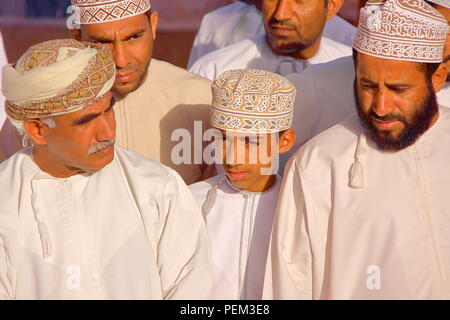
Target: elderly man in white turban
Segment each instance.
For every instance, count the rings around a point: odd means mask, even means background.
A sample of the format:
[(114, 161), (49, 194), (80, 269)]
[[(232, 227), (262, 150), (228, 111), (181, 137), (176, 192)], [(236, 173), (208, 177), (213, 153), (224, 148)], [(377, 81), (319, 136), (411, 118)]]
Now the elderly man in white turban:
[[(325, 130), (356, 113), (356, 108), (353, 90), (353, 84), (355, 77), (355, 73), (354, 62), (351, 56), (337, 59), (326, 64), (321, 64), (312, 66), (300, 74), (293, 74), (286, 76), (297, 88), (301, 88), (295, 102), (296, 112), (293, 124), (293, 128), (298, 132), (302, 133), (299, 137), (296, 148), (306, 141)], [(440, 89), (436, 88), (437, 97), (440, 105), (450, 107), (450, 77), (448, 75), (446, 82)], [(441, 13), (450, 24), (450, 0), (431, 0), (427, 2), (433, 5), (437, 11)], [(444, 55), (444, 60), (447, 61), (447, 69), (450, 75), (450, 37), (449, 35)]]
[[(152, 11), (150, 0), (73, 0), (71, 32), (73, 39), (96, 43), (112, 50), (117, 72), (112, 90), (116, 97), (117, 144), (123, 147), (168, 166), (177, 171), (188, 184), (199, 181), (208, 176), (205, 172), (206, 166), (200, 161), (189, 159), (181, 163), (172, 158), (172, 149), (179, 143), (171, 139), (174, 131), (178, 129), (186, 130), (192, 134), (194, 130), (194, 120), (205, 127), (209, 125), (209, 107), (211, 100), (211, 81), (190, 73), (185, 70), (164, 62), (152, 58), (153, 49), (158, 21), (157, 11)], [(4, 127), (4, 137), (0, 136), (0, 162), (21, 148), (21, 141), (17, 137), (9, 138), (16, 132)]]
[[(264, 29), (261, 4), (263, 0), (241, 0), (209, 12), (203, 18), (199, 30), (197, 34), (190, 54), (188, 66), (189, 68), (200, 58), (210, 52), (229, 46), (238, 42), (264, 33)], [(351, 46), (353, 42), (356, 32), (356, 28), (351, 24), (337, 15), (326, 22), (323, 33), (324, 36), (338, 42)]]
[(343, 4), (342, 0), (296, 1), (292, 0), (263, 0), (261, 5), (265, 32), (252, 38), (241, 41), (235, 44), (208, 54), (199, 59), (189, 70), (214, 81), (223, 72), (228, 70), (249, 68), (260, 69), (284, 75), (301, 72), (311, 65), (327, 62), (344, 56), (351, 55), (350, 47), (323, 36), (323, 31), (326, 21), (334, 17)]
[(206, 220), (212, 258), (214, 278), (210, 299), (261, 299), (266, 261), (275, 207), (281, 184), (281, 178), (274, 169), (278, 155), (290, 150), (295, 141), (295, 133), (290, 127), (292, 122), (293, 106), (296, 91), (294, 86), (286, 79), (276, 74), (266, 71), (249, 69), (227, 71), (216, 80), (213, 89), (213, 102), (211, 112), (211, 125), (219, 131), (220, 141), (224, 141), (219, 149), (221, 165), (225, 173), (201, 182), (194, 184), (189, 187), (198, 203)]
[(450, 299), (450, 203), (447, 198), (450, 185), (450, 143), (450, 109), (438, 105), (435, 93), (444, 83), (447, 73), (443, 58), (444, 45), (448, 30), (448, 24), (444, 17), (423, 1), (401, 0), (369, 0), (361, 12), (357, 36), (354, 44), (356, 73), (355, 90), (358, 114), (323, 132), (305, 144), (291, 159), (286, 170), (275, 218), (264, 287), (264, 297), (271, 299)]
[(73, 40), (55, 40), (32, 46), (14, 66), (6, 66), (3, 70), (3, 91), (7, 100), (7, 112), (9, 119), (33, 141), (34, 146), (20, 151), (0, 165), (0, 299), (201, 299), (206, 297), (211, 285), (211, 272), (206, 230), (201, 214), (182, 179), (173, 170), (119, 147), (114, 147), (116, 126), (111, 89), (115, 80), (115, 67), (111, 54), (106, 48)]

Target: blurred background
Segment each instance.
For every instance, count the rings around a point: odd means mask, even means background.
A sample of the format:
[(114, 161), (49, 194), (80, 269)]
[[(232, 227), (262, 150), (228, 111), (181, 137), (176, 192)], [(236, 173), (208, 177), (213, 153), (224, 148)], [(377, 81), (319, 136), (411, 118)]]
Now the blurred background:
[[(0, 0), (0, 30), (9, 62), (16, 61), (31, 45), (51, 39), (64, 38), (70, 37), (66, 25), (67, 9), (70, 4), (70, 0)], [(153, 10), (158, 11), (160, 17), (154, 54), (154, 58), (170, 62), (184, 68), (187, 64), (189, 53), (198, 28), (204, 14), (218, 7), (234, 2), (234, 0), (151, 0)], [(359, 10), (367, 0), (345, 0), (345, 4), (338, 14), (352, 24), (357, 25)]]

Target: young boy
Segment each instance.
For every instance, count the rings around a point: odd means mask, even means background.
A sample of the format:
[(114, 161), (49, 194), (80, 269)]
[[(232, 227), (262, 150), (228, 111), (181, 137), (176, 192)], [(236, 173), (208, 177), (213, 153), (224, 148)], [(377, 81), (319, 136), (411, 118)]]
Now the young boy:
[(214, 285), (209, 299), (261, 299), (267, 255), (274, 213), (281, 182), (281, 178), (276, 174), (278, 155), (289, 151), (295, 144), (295, 134), (291, 127), (293, 115), (293, 106), (296, 90), (290, 82), (277, 74), (260, 70), (234, 70), (225, 72), (214, 82), (211, 121), (212, 126), (219, 130), (221, 147), (217, 148), (222, 168), (224, 173), (189, 187), (201, 209), (207, 225), (214, 271)]

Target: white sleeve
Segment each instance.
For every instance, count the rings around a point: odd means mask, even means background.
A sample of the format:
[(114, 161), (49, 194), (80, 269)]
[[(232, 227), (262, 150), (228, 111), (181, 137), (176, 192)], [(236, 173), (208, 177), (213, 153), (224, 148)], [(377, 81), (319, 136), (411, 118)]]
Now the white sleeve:
[(161, 283), (164, 299), (207, 299), (212, 285), (212, 269), (206, 227), (202, 215), (189, 190), (178, 174), (173, 171), (172, 176), (174, 182), (166, 186), (164, 202), (161, 209), (165, 216), (158, 235), (158, 264), (160, 271)]
[[(206, 57), (203, 57), (203, 58), (194, 63), (192, 67), (188, 70), (193, 73), (201, 76), (213, 81), (215, 80), (217, 75), (216, 70), (217, 68), (215, 64), (208, 61), (204, 59)], [(210, 55), (206, 56), (207, 57)]]
[(13, 287), (12, 282), (12, 273), (9, 254), (6, 245), (6, 243), (0, 234), (0, 300), (10, 300), (14, 299)]
[(276, 211), (273, 227), (266, 269), (263, 295), (263, 299), (275, 300), (296, 299), (313, 299), (313, 286), (312, 253), (310, 245), (310, 237), (308, 229), (306, 198), (303, 188), (301, 179), (295, 159), (291, 158), (286, 169)]
[(18, 131), (14, 126), (9, 119), (6, 119), (3, 124), (0, 128), (0, 163), (7, 159), (20, 150), (23, 149), (22, 141), (24, 137), (23, 135), (21, 136)]
[(188, 64), (188, 70), (193, 66), (195, 62), (208, 53), (220, 48), (215, 44), (214, 39), (214, 34), (215, 28), (210, 24), (208, 13), (203, 18), (198, 32), (195, 38), (192, 48), (190, 52)]

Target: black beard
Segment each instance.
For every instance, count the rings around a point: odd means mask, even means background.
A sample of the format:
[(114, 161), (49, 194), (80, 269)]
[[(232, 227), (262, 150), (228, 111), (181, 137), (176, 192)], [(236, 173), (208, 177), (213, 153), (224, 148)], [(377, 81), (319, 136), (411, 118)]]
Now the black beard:
[[(381, 150), (388, 151), (399, 151), (415, 143), (420, 136), (429, 129), (430, 125), (438, 111), (438, 105), (436, 95), (429, 80), (427, 83), (427, 95), (416, 107), (416, 112), (412, 121), (408, 123), (403, 117), (400, 118), (392, 114), (381, 117), (370, 111), (368, 115), (363, 114), (356, 88), (356, 80), (354, 86), (354, 94), (357, 107), (357, 111), (362, 124), (369, 132), (370, 137), (378, 146)], [(384, 134), (381, 132), (372, 124), (371, 119), (375, 119), (387, 121), (397, 120), (402, 122), (405, 126), (404, 130), (400, 134), (397, 138), (390, 136), (389, 133)]]

